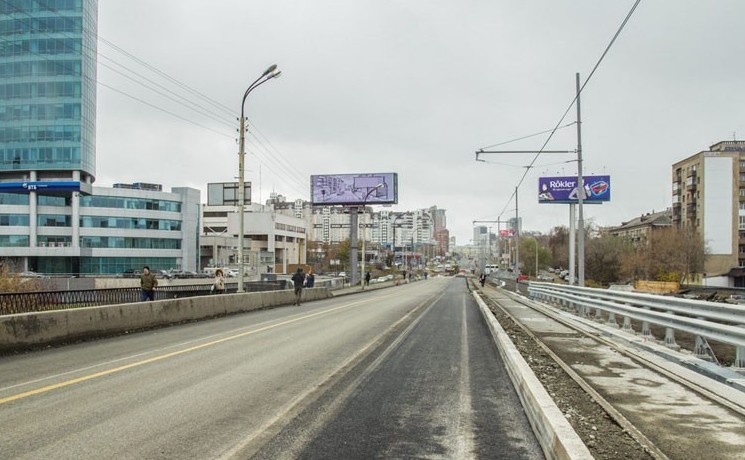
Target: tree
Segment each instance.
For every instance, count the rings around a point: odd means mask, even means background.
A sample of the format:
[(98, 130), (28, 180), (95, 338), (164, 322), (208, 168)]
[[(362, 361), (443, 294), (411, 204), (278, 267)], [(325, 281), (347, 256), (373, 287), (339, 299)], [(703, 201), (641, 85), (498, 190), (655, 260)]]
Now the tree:
[(43, 290), (43, 284), (41, 280), (37, 278), (22, 278), (16, 273), (10, 273), (7, 266), (4, 264), (0, 264), (0, 292), (4, 293), (11, 292), (31, 292)]
[(604, 235), (586, 240), (585, 255), (585, 271), (586, 277), (604, 285), (619, 281), (622, 274), (622, 262), (627, 255), (633, 253), (633, 246), (625, 239), (609, 235)]
[[(548, 248), (543, 247), (536, 238), (521, 238), (520, 243), (520, 255), (522, 268), (521, 272), (529, 276), (537, 276), (536, 269), (540, 270), (548, 266), (551, 261), (551, 255)], [(538, 265), (536, 268), (536, 250), (537, 252), (537, 257)]]
[(550, 232), (548, 238), (548, 249), (550, 253), (550, 258), (549, 265), (556, 267), (568, 267), (569, 263), (569, 229), (565, 226), (556, 226)]
[(629, 254), (623, 262), (623, 271), (625, 276), (634, 279), (646, 279), (662, 281), (673, 281), (682, 282), (693, 274), (702, 272), (706, 251), (704, 241), (700, 234), (692, 228), (665, 227), (653, 230), (647, 242), (639, 245), (632, 254)]

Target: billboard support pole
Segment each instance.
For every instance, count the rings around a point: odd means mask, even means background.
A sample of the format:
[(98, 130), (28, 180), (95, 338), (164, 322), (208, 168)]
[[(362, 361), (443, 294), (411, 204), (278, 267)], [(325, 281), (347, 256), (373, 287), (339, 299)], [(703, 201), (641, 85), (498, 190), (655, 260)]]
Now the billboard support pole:
[(585, 190), (583, 180), (583, 167), (582, 152), (581, 133), (580, 84), (580, 75), (577, 71), (576, 76), (576, 89), (577, 93), (576, 97), (577, 109), (577, 155), (578, 169), (577, 186), (579, 187), (578, 200), (578, 260), (579, 286), (585, 286), (585, 233), (583, 211), (583, 203), (585, 195)]
[(570, 223), (569, 234), (569, 274), (568, 276), (570, 285), (574, 285), (576, 278), (576, 269), (575, 271), (576, 263), (576, 204), (572, 203), (569, 206), (569, 219)]
[(357, 264), (358, 260), (358, 208), (355, 206), (350, 207), (350, 253), (349, 257), (350, 261), (350, 282), (352, 286), (356, 285), (358, 278), (358, 269)]

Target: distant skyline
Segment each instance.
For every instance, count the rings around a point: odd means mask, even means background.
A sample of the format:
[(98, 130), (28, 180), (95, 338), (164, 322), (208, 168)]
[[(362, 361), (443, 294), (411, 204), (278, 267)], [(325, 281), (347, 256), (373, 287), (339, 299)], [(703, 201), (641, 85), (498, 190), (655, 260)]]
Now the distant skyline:
[[(253, 183), (253, 198), (264, 202), (273, 190), (291, 199), (310, 199), (310, 175), (333, 173), (398, 172), (400, 201), (393, 210), (421, 209), (435, 205), (447, 211), (448, 229), (461, 245), (473, 238), (472, 221), (514, 217), (512, 193), (532, 156), (524, 154), (490, 155), (485, 163), (475, 161), (475, 150), (553, 128), (574, 97), (576, 71), (585, 80), (634, 2), (600, 2), (589, 0), (534, 0), (526, 2), (474, 0), (459, 2), (413, 0), (408, 2), (319, 0), (308, 4), (285, 0), (266, 2), (227, 0), (208, 3), (191, 0), (108, 0), (99, 4), (99, 66), (96, 186), (122, 182), (150, 182), (199, 188), (206, 200), (206, 183), (234, 181), (237, 174), (237, 119), (244, 90), (271, 64), (277, 63), (283, 74), (250, 94), (245, 110), (254, 127), (248, 136), (247, 179)], [(671, 165), (720, 141), (745, 138), (743, 66), (745, 1), (658, 0), (642, 2), (582, 94), (582, 137), (586, 174), (611, 175), (612, 201), (587, 208), (585, 217), (601, 225), (617, 225), (636, 216), (671, 207)], [(577, 174), (572, 154), (544, 154), (529, 172), (518, 193), (523, 229), (545, 231), (568, 222), (567, 205), (538, 204), (538, 176)], [(546, 149), (575, 150), (577, 142), (573, 107)], [(546, 134), (495, 148), (537, 151), (546, 140)], [(134, 59), (146, 62), (178, 81), (166, 80)], [(218, 103), (182, 89), (181, 82)], [(175, 104), (173, 92), (187, 97)]]

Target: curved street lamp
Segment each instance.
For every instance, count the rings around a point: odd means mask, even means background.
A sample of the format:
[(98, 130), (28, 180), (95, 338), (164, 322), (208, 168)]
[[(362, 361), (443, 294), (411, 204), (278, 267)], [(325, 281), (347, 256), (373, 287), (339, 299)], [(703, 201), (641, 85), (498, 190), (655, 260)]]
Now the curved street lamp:
[(244, 177), (245, 165), (245, 122), (244, 109), (247, 96), (256, 88), (269, 80), (280, 76), (281, 71), (277, 71), (277, 65), (275, 64), (270, 66), (267, 70), (248, 87), (243, 96), (241, 106), (241, 112), (239, 134), (239, 188), (238, 192), (239, 210), (238, 258), (239, 262), (239, 276), (237, 292), (244, 292), (244, 278), (245, 274), (244, 255), (244, 225), (245, 203)]
[[(365, 259), (365, 245), (366, 241), (364, 229), (363, 231), (362, 246), (362, 264), (361, 262), (362, 280), (361, 286), (364, 291), (365, 285), (365, 280), (366, 276), (365, 267), (366, 262)], [(377, 191), (380, 188), (384, 186), (384, 184), (380, 183), (368, 191), (363, 201), (363, 213), (365, 212), (366, 204), (367, 200), (373, 192)]]

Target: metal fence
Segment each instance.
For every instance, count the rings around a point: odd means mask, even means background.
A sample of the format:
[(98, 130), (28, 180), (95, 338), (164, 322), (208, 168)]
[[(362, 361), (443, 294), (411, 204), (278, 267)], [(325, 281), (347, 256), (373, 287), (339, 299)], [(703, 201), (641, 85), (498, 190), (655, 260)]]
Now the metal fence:
[[(588, 288), (573, 286), (530, 282), (529, 287), (529, 294), (536, 299), (559, 304), (566, 307), (574, 308), (580, 316), (590, 317), (633, 333), (631, 320), (642, 321), (641, 336), (651, 336), (650, 323), (665, 328), (665, 344), (672, 348), (676, 347), (675, 331), (690, 333), (696, 336), (694, 354), (704, 357), (709, 355), (710, 350), (706, 338), (736, 347), (735, 368), (745, 368), (745, 308), (740, 306), (711, 302), (628, 292)], [(616, 317), (623, 317), (623, 325), (619, 327)]]
[[(124, 288), (31, 292), (0, 293), (0, 315), (14, 314), (108, 305), (138, 302), (140, 298), (140, 287)], [(200, 284), (198, 285), (168, 286), (157, 287), (154, 293), (155, 300), (211, 295), (211, 284)], [(281, 290), (286, 288), (286, 283), (283, 279), (278, 281), (260, 281), (244, 283), (244, 290), (248, 292), (269, 291)], [(237, 293), (237, 283), (226, 283), (225, 293)]]

